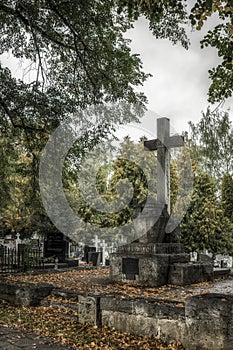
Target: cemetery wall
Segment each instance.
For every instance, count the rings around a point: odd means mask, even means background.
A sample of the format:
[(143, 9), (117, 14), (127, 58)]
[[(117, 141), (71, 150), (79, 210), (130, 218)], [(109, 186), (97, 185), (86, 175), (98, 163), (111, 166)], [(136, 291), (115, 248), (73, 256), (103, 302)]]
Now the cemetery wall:
[(0, 298), (12, 304), (19, 306), (36, 306), (40, 304), (41, 300), (48, 296), (52, 292), (53, 286), (45, 283), (41, 284), (35, 285), (28, 283), (20, 283), (22, 284), (14, 283), (8, 283), (4, 281), (0, 281)]
[[(46, 300), (42, 300), (50, 293), (68, 300), (70, 298), (77, 300), (78, 322), (99, 326), (106, 325), (119, 331), (127, 332), (148, 337), (151, 336), (157, 337), (167, 342), (178, 341), (182, 343), (186, 350), (232, 350), (233, 346), (233, 295), (215, 294), (204, 294), (190, 297), (183, 303), (178, 303), (171, 300), (147, 299), (125, 299), (102, 295), (88, 295), (84, 293), (77, 293), (70, 291), (58, 290), (49, 285), (33, 286), (29, 284), (15, 285), (5, 284), (0, 282), (0, 299), (7, 300), (17, 305), (38, 305), (40, 301), (43, 306)], [(52, 308), (57, 305), (51, 304)]]
[(126, 300), (103, 297), (100, 301), (100, 308), (102, 312), (102, 324), (118, 330), (123, 332), (127, 332), (149, 337), (152, 336), (160, 338), (166, 341), (171, 341), (175, 339), (181, 339), (184, 332), (185, 324), (185, 312), (184, 305), (179, 306), (175, 303), (171, 303), (153, 300), (148, 301), (142, 300)]

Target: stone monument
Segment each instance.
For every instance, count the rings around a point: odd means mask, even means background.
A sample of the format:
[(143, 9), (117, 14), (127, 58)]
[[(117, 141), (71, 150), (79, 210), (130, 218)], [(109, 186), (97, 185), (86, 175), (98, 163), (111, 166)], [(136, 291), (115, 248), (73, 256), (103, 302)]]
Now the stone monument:
[(112, 281), (121, 282), (139, 283), (149, 286), (159, 286), (167, 284), (171, 284), (180, 285), (194, 283), (212, 279), (213, 275), (213, 266), (209, 263), (194, 263), (190, 262), (189, 254), (185, 254), (183, 246), (179, 241), (179, 228), (174, 221), (170, 221), (170, 155), (169, 150), (170, 148), (183, 146), (183, 137), (178, 135), (170, 136), (170, 121), (166, 118), (159, 118), (157, 121), (157, 139), (144, 142), (145, 149), (150, 151), (157, 150), (157, 200), (151, 198), (147, 198), (144, 210), (142, 211), (139, 220), (137, 217), (143, 207), (135, 209), (134, 217), (134, 222), (137, 232), (142, 232), (142, 237), (129, 244), (119, 246), (115, 253), (110, 254), (110, 277)]

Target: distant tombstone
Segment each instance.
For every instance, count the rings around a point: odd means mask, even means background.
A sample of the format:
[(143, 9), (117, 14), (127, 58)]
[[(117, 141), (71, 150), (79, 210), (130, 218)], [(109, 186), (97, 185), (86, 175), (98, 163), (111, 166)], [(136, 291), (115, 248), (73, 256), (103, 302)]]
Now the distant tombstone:
[(89, 262), (93, 264), (93, 266), (99, 266), (101, 264), (102, 258), (102, 253), (100, 252), (89, 252)]
[(204, 262), (208, 263), (213, 264), (213, 260), (212, 257), (209, 256), (209, 255), (201, 253), (198, 253), (197, 256), (197, 261)]
[(17, 251), (18, 249), (18, 245), (22, 243), (22, 242), (20, 238), (20, 234), (18, 233), (17, 232), (15, 241), (16, 249)]
[(85, 245), (84, 248), (84, 261), (87, 263), (91, 262), (90, 261), (91, 254), (89, 253), (94, 252), (96, 252), (96, 247)]
[(59, 259), (59, 262), (64, 262), (68, 259), (69, 243), (69, 239), (63, 233), (59, 232), (49, 232), (51, 233), (47, 233), (46, 238), (44, 242), (44, 256), (45, 258), (54, 257)]

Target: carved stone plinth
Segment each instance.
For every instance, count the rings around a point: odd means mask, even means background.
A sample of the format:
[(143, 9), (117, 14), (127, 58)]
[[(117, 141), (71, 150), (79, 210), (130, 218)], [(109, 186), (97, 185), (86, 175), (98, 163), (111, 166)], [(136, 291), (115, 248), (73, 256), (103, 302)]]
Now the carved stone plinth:
[(184, 253), (181, 244), (152, 243), (148, 244), (142, 243), (135, 243), (119, 247), (116, 253), (111, 254), (110, 259), (110, 276), (113, 281), (120, 282), (127, 282), (144, 284), (150, 286), (160, 286), (168, 283), (168, 278), (171, 264), (180, 262), (184, 263), (189, 261), (189, 255)]
[[(138, 219), (134, 223), (138, 231), (143, 233), (142, 237), (129, 244), (119, 246), (115, 253), (110, 254), (110, 277), (112, 281), (119, 282), (139, 283), (149, 286), (159, 286), (169, 284), (181, 285), (201, 282), (205, 280), (210, 280), (213, 276), (213, 266), (209, 263), (205, 263), (201, 262), (198, 264), (191, 263), (189, 255), (184, 252), (183, 245), (178, 241), (179, 233), (179, 227), (175, 227), (174, 222), (169, 222), (169, 216), (167, 212), (167, 206), (161, 207), (161, 204), (149, 199), (147, 202), (146, 212), (140, 215), (140, 207), (137, 211)], [(173, 231), (168, 230), (169, 223), (174, 228)]]

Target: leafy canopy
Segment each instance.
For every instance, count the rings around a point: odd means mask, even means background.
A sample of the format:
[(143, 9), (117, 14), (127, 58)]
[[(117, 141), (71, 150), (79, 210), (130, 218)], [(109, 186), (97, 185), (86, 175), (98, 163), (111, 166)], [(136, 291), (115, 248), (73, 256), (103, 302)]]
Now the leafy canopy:
[(197, 166), (214, 177), (221, 179), (224, 174), (233, 172), (233, 164), (232, 160), (233, 146), (233, 128), (229, 113), (227, 112), (216, 110), (212, 113), (209, 107), (206, 112), (202, 114), (201, 120), (196, 125), (191, 122), (189, 124), (191, 129), (190, 144), (194, 156), (197, 162)]
[[(1, 84), (0, 103), (1, 123), (7, 119), (16, 127), (26, 128), (31, 127), (36, 128), (40, 127), (54, 129), (67, 115), (74, 114), (81, 108), (94, 104), (106, 102), (126, 101), (131, 104), (137, 106), (137, 113), (142, 112), (146, 99), (144, 95), (136, 91), (135, 87), (142, 84), (148, 76), (142, 70), (142, 63), (137, 55), (131, 53), (128, 40), (124, 36), (125, 32), (133, 26), (135, 21), (141, 16), (145, 16), (149, 22), (149, 27), (156, 38), (165, 38), (170, 40), (174, 43), (180, 42), (187, 49), (188, 41), (184, 27), (185, 23), (189, 21), (198, 29), (202, 27), (207, 18), (217, 13), (219, 17), (219, 24), (206, 35), (202, 42), (202, 46), (212, 46), (217, 48), (219, 55), (223, 60), (221, 64), (210, 72), (212, 83), (209, 93), (210, 102), (214, 102), (230, 96), (232, 92), (232, 25), (231, 20), (232, 8), (232, 1), (197, 1), (189, 13), (184, 0), (150, 1), (127, 0), (113, 1), (96, 0), (92, 1), (65, 0), (3, 0), (0, 4), (0, 54), (10, 52), (17, 58), (21, 60), (27, 59), (32, 63), (29, 69), (34, 69), (34, 79), (29, 83), (15, 80), (8, 69), (0, 66)], [(132, 119), (135, 111), (129, 115)], [(110, 117), (108, 124), (113, 122)]]

